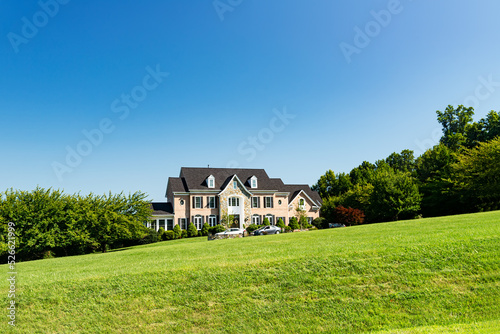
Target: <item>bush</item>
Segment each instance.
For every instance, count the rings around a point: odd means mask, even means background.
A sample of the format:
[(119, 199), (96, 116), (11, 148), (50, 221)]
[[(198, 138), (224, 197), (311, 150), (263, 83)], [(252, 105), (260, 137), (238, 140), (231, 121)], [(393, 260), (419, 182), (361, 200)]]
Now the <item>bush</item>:
[(170, 230), (169, 230), (164, 233), (164, 240), (173, 240), (174, 238), (174, 231)]
[(173, 231), (174, 235), (174, 239), (180, 239), (182, 237), (182, 233), (179, 225), (177, 223), (174, 227)]
[(300, 216), (299, 224), (301, 228), (301, 229), (305, 229), (310, 227), (310, 225), (307, 219), (307, 217), (303, 216), (301, 218)]
[(299, 225), (296, 217), (292, 217), (290, 220), (289, 227), (293, 230), (300, 229), (300, 226)]
[(148, 229), (148, 233), (145, 237), (140, 240), (140, 244), (145, 244), (156, 243), (158, 240), (158, 234), (156, 230), (152, 229)]
[(265, 226), (270, 225), (270, 224), (269, 220), (266, 216), (263, 221), (263, 225)]
[(292, 228), (291, 227), (287, 225), (286, 227), (285, 225), (285, 233), (292, 232)]
[(329, 228), (327, 227), (329, 227), (327, 221), (326, 223), (326, 219), (322, 217), (318, 217), (313, 220), (312, 225), (319, 229)]
[(184, 228), (181, 232), (181, 238), (187, 238), (188, 236), (187, 230), (184, 230)]
[(350, 208), (346, 208), (342, 206), (338, 206), (334, 212), (335, 223), (345, 224), (347, 226), (363, 224), (365, 216), (364, 212), (358, 209)]
[(246, 229), (246, 232), (247, 230), (248, 234), (252, 234), (251, 233), (259, 228), (260, 227), (255, 224), (250, 224)]
[(191, 222), (189, 225), (187, 232), (187, 237), (197, 237), (198, 235), (198, 231), (193, 223)]
[(281, 218), (279, 218), (277, 224), (275, 225), (283, 229), (285, 228), (285, 224)]
[(160, 227), (158, 230), (157, 235), (158, 233), (158, 241), (168, 240), (165, 237), (165, 231), (163, 227)]
[(202, 228), (201, 231), (200, 230), (202, 236), (208, 236), (208, 232), (210, 227), (208, 223), (204, 223)]
[(225, 231), (225, 227), (223, 225), (219, 224), (218, 224), (214, 226), (209, 228), (208, 231), (210, 234), (215, 235), (213, 234), (221, 232)]

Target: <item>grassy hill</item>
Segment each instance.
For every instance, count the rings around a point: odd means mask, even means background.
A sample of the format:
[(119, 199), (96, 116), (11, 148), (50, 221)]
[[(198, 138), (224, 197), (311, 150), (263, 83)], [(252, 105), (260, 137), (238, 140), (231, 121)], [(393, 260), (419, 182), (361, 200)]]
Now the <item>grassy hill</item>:
[[(198, 333), (229, 332), (233, 333), (262, 332), (295, 333), (337, 332), (426, 333), (438, 332), (491, 333), (500, 331), (500, 211), (493, 212), (297, 233), (208, 242), (205, 238), (186, 239), (136, 247), (107, 253), (36, 261), (17, 264), (18, 280), (17, 292), (18, 296), (17, 333), (160, 333), (175, 332)], [(0, 285), (3, 304), (7, 305), (7, 280), (2, 278)], [(6, 317), (2, 316), (0, 332), (6, 332), (8, 327)], [(8, 266), (2, 264), (1, 269), (7, 277)]]

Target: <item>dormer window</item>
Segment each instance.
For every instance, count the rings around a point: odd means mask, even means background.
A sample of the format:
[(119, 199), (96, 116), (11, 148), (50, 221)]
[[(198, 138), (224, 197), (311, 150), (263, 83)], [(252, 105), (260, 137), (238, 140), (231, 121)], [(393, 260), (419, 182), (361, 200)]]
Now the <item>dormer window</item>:
[(250, 179), (250, 185), (252, 189), (254, 189), (258, 187), (257, 179), (256, 176), (252, 176)]
[(213, 175), (210, 175), (207, 179), (207, 184), (208, 188), (215, 188), (215, 179)]

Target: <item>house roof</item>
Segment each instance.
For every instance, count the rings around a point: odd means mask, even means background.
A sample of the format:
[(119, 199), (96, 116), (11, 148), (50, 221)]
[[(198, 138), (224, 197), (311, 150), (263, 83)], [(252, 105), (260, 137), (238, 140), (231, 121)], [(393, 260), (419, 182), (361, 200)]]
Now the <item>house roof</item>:
[(173, 208), (171, 203), (156, 202), (152, 202), (151, 205), (151, 207), (153, 211), (153, 215), (166, 215), (173, 214)]
[(253, 190), (279, 190), (274, 187), (274, 183), (263, 169), (224, 168), (198, 168), (184, 167), (181, 168), (180, 177), (186, 182), (187, 191), (200, 190), (209, 190), (213, 189), (208, 187), (206, 180), (208, 176), (213, 175), (215, 179), (215, 189), (222, 190), (227, 182), (236, 174), (239, 178), (248, 189), (251, 189), (249, 182), (249, 179), (254, 175), (257, 179), (257, 188), (253, 188)]
[(314, 201), (316, 205), (321, 206), (322, 202), (321, 198), (317, 192), (310, 189), (309, 185), (283, 185), (282, 190), (282, 191), (290, 193), (289, 198), (289, 203), (293, 202), (294, 199), (298, 196), (301, 191), (303, 191)]
[[(227, 168), (205, 168), (183, 167), (182, 166), (179, 177), (170, 177), (168, 182), (172, 192), (182, 192), (223, 190), (235, 174), (238, 178), (250, 192), (257, 191), (274, 191), (291, 193), (288, 198), (290, 204), (298, 195), (302, 191), (314, 201), (316, 205), (321, 206), (322, 201), (318, 193), (314, 191), (307, 185), (287, 185), (279, 178), (270, 178), (264, 169)], [(207, 179), (212, 174), (215, 180), (215, 188), (208, 188)], [(250, 179), (254, 175), (257, 179), (257, 188), (251, 188)]]

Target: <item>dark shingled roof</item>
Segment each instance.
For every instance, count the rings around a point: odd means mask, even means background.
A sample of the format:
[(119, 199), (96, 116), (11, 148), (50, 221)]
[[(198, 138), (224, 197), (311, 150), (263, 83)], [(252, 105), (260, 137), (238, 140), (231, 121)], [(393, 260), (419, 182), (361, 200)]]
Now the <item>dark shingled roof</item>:
[(223, 168), (195, 168), (185, 167), (181, 168), (180, 177), (184, 179), (187, 187), (188, 191), (197, 190), (211, 190), (206, 183), (208, 176), (213, 175), (215, 179), (215, 186), (214, 190), (222, 190), (228, 181), (229, 178), (236, 174), (241, 181), (250, 190), (251, 188), (248, 180), (253, 176), (257, 177), (257, 187), (252, 190), (278, 190), (275, 186), (276, 181), (272, 181), (267, 174), (264, 169)]
[[(285, 185), (280, 178), (270, 178), (264, 169), (225, 168), (204, 168), (182, 167), (180, 173), (179, 177), (170, 177), (168, 181), (168, 188), (167, 192), (189, 192), (195, 190), (202, 191), (219, 190), (223, 190), (232, 177), (236, 175), (249, 191), (260, 190), (266, 190), (290, 193), (289, 198), (290, 203), (302, 190), (314, 201), (316, 205), (321, 206), (322, 201), (318, 193), (311, 190), (308, 185)], [(212, 174), (215, 179), (215, 188), (208, 188), (207, 179)], [(250, 183), (250, 179), (253, 175), (257, 177), (257, 188), (251, 188)], [(173, 199), (168, 198), (169, 201)]]
[(151, 203), (151, 207), (153, 211), (153, 215), (160, 215), (173, 214), (173, 208), (171, 203), (153, 202)]
[(310, 189), (309, 185), (284, 185), (281, 189), (281, 191), (288, 192), (290, 193), (289, 198), (289, 203), (291, 203), (295, 198), (302, 190), (314, 201), (316, 205), (321, 206), (322, 202), (321, 198), (317, 192)]
[(187, 185), (186, 185), (184, 180), (179, 177), (170, 177), (168, 181), (169, 186), (172, 187), (172, 191), (175, 192), (187, 192), (188, 190)]

